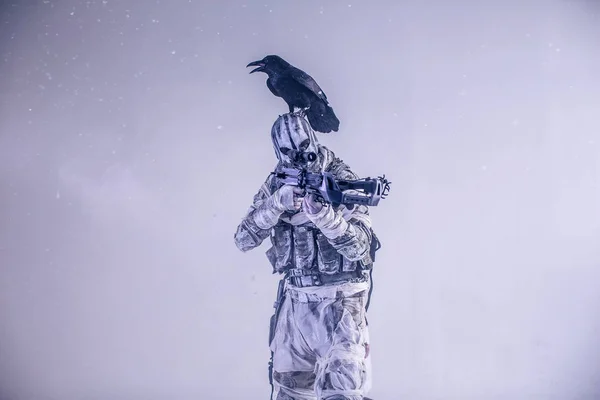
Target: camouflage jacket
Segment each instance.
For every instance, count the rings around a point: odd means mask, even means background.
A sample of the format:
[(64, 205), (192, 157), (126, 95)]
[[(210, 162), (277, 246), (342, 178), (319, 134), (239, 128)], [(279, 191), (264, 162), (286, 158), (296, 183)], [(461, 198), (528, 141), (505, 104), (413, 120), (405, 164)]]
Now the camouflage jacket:
[[(254, 196), (253, 203), (238, 226), (234, 238), (237, 247), (244, 253), (258, 246), (269, 236), (272, 246), (267, 250), (266, 254), (273, 268), (273, 273), (284, 273), (291, 269), (300, 269), (329, 274), (334, 274), (338, 272), (354, 271), (358, 268), (369, 269), (372, 265), (371, 250), (373, 235), (368, 207), (363, 205), (356, 205), (350, 209), (342, 205), (335, 212), (341, 212), (348, 223), (348, 229), (340, 236), (331, 240), (324, 236), (314, 224), (301, 212), (285, 212), (274, 227), (266, 230), (258, 227), (252, 217), (253, 213), (278, 187), (271, 173)], [(323, 145), (320, 150), (324, 156), (323, 171), (330, 172), (338, 179), (359, 179), (348, 166), (331, 151)]]

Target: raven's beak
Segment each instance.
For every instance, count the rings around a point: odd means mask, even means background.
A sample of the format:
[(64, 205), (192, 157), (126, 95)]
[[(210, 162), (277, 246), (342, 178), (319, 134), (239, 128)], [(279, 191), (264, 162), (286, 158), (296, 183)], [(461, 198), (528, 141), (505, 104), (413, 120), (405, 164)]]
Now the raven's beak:
[(250, 63), (245, 67), (256, 66), (258, 67), (254, 69), (250, 72), (251, 75), (251, 73), (263, 71), (265, 66), (265, 63), (261, 61), (255, 61)]

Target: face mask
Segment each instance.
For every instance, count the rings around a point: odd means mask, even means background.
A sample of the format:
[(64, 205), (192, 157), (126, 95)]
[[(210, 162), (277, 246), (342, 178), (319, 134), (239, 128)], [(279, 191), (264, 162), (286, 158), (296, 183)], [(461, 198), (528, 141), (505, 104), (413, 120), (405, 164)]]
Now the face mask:
[(298, 115), (292, 114), (284, 114), (277, 119), (273, 125), (271, 135), (275, 153), (282, 165), (287, 167), (306, 168), (310, 170), (315, 170), (319, 164), (319, 155), (318, 142), (315, 134), (306, 120)]

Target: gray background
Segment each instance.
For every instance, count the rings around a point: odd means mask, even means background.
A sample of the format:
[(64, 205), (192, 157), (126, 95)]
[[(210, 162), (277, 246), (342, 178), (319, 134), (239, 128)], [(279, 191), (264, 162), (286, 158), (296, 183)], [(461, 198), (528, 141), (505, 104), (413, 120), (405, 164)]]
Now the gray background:
[(17, 398), (92, 399), (267, 399), (267, 333), (277, 281), (264, 254), (267, 245), (243, 255), (233, 244), (234, 230), (275, 161), (269, 135), (270, 125), (287, 106), (267, 91), (264, 75), (249, 75), (245, 64), (275, 52), (313, 76), (324, 89), (341, 121), (340, 133), (320, 137), (361, 176), (387, 175), (393, 182), (390, 197), (371, 210), (374, 226), (383, 243), (374, 274), (375, 288), (370, 315), (374, 377), (373, 398), (383, 399), (596, 399), (600, 397), (600, 186), (600, 88), (598, 48), (600, 21), (597, 4), (581, 1), (362, 1), (278, 1), (42, 1), (2, 2), (0, 28), (0, 393)]

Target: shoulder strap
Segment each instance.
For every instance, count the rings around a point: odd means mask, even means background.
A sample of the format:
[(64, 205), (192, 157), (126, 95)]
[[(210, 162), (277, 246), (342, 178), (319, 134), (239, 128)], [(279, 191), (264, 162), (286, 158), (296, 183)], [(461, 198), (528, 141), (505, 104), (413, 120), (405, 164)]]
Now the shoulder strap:
[[(373, 264), (375, 260), (375, 255), (377, 251), (381, 248), (381, 242), (380, 242), (372, 228), (370, 228), (372, 237), (370, 248), (370, 256)], [(368, 295), (367, 302), (365, 306), (365, 311), (367, 311), (370, 305), (373, 288), (373, 269), (372, 267), (368, 269), (369, 274), (370, 284)]]

